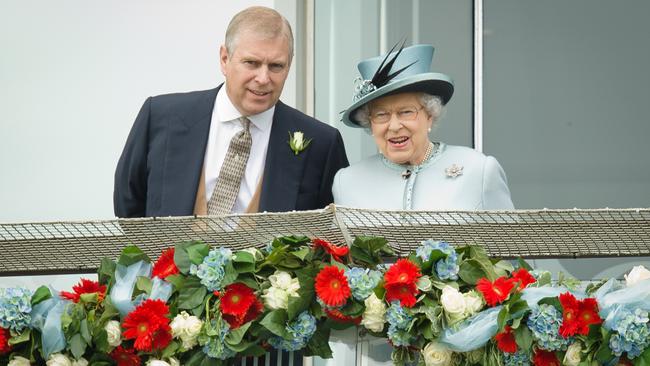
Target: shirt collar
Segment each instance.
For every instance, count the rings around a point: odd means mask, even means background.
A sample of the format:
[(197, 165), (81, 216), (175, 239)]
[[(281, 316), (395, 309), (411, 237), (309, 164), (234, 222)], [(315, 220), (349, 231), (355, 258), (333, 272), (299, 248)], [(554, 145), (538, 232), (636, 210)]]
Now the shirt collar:
[[(231, 101), (226, 91), (226, 83), (224, 83), (217, 94), (216, 100), (217, 114), (220, 123), (231, 122), (240, 118), (242, 115), (236, 108)], [(255, 115), (247, 116), (253, 125), (260, 130), (265, 131), (271, 127), (275, 106), (274, 106), (265, 111)]]

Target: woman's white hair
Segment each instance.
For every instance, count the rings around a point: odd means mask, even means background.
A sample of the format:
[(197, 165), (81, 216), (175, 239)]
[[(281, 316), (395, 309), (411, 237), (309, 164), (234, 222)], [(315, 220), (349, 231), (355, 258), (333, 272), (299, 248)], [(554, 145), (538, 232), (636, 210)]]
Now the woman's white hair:
[[(432, 129), (436, 126), (438, 121), (442, 115), (443, 109), (442, 99), (438, 96), (432, 95), (425, 93), (420, 93), (418, 97), (421, 104), (426, 111), (432, 118)], [(370, 102), (365, 104), (354, 112), (353, 119), (359, 122), (359, 125), (365, 128), (370, 128)]]

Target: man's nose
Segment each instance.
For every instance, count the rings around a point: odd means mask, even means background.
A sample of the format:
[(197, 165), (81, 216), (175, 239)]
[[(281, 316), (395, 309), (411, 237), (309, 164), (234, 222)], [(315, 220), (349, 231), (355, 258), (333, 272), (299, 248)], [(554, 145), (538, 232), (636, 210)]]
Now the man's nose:
[(266, 84), (270, 81), (269, 74), (269, 70), (267, 66), (263, 64), (257, 71), (257, 72), (255, 80), (260, 84)]

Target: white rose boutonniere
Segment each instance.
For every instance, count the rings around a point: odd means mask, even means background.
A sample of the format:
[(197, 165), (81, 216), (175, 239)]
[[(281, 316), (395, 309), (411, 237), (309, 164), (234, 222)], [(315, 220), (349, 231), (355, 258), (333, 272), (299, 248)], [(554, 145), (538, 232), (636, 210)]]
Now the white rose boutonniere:
[(289, 131), (289, 139), (288, 143), (291, 149), (294, 153), (296, 155), (303, 151), (308, 147), (312, 140), (313, 139), (305, 139), (303, 132), (299, 131), (295, 131), (293, 134)]

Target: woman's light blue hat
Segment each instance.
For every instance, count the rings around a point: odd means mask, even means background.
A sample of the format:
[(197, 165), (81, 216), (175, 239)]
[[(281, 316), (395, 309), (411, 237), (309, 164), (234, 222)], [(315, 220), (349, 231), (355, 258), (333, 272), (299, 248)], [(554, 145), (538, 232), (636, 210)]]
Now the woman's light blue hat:
[(432, 95), (439, 96), (442, 100), (443, 105), (447, 103), (453, 94), (454, 88), (452, 79), (445, 74), (430, 72), (430, 69), (434, 51), (434, 47), (430, 45), (420, 44), (401, 49), (394, 52), (390, 52), (385, 56), (379, 56), (360, 61), (357, 66), (361, 76), (355, 80), (356, 85), (353, 104), (343, 112), (342, 121), (347, 125), (353, 127), (363, 127), (354, 117), (357, 110), (368, 102), (384, 96), (406, 92), (422, 92)]

